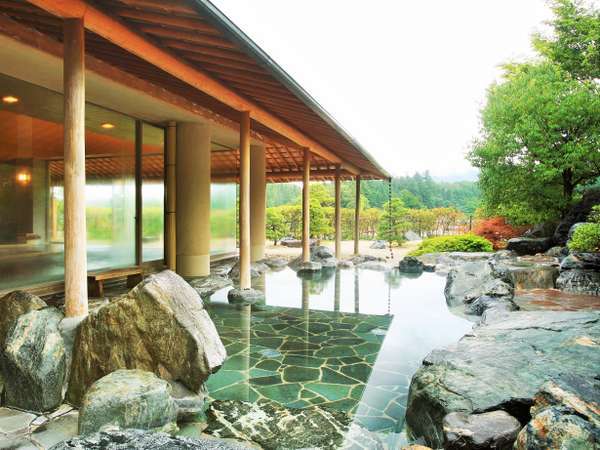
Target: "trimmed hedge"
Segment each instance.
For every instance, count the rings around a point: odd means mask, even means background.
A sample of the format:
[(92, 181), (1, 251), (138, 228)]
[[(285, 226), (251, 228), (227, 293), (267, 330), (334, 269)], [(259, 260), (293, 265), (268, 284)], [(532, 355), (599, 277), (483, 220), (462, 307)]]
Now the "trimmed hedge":
[(419, 256), (427, 253), (450, 252), (490, 252), (494, 250), (491, 242), (484, 238), (473, 234), (464, 234), (466, 235), (446, 236), (435, 237), (424, 239), (417, 249), (409, 253), (410, 256)]

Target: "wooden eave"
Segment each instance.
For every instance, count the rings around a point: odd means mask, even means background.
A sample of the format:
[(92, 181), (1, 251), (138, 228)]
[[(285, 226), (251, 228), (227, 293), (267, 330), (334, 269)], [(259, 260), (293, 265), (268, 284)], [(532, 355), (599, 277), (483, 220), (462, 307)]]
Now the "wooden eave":
[[(238, 100), (247, 101), (263, 112), (252, 116), (252, 129), (259, 135), (267, 138), (268, 155), (294, 153), (301, 154), (302, 148), (294, 138), (303, 135), (308, 136), (306, 141), (322, 151), (315, 153), (313, 164), (315, 176), (319, 167), (326, 171), (332, 171), (338, 163), (344, 168), (344, 177), (360, 173), (363, 178), (384, 178), (388, 176), (345, 135), (325, 120), (318, 111), (277, 76), (271, 67), (250, 51), (244, 43), (206, 9), (207, 2), (178, 0), (98, 0), (89, 6), (98, 10), (100, 14), (112, 18), (159, 51), (164, 51), (175, 59), (213, 80), (217, 86), (223, 86), (232, 93), (231, 100), (211, 96), (200, 89), (191, 88), (189, 80), (183, 80), (90, 30), (86, 31), (86, 52), (93, 57), (157, 87), (209, 110), (228, 121), (236, 123), (239, 117)], [(51, 13), (64, 12), (71, 6), (70, 15), (84, 14), (76, 8), (86, 4), (79, 0), (32, 0), (28, 3), (14, 0), (0, 0), (0, 11), (9, 18), (30, 27), (58, 42), (62, 42), (62, 19)], [(272, 181), (289, 181), (302, 178), (295, 173), (298, 166), (298, 159), (288, 161), (283, 157), (267, 156), (267, 169)], [(217, 174), (233, 174), (237, 168), (230, 157), (227, 167), (213, 162)], [(271, 126), (264, 118), (271, 115), (281, 122), (279, 128)]]

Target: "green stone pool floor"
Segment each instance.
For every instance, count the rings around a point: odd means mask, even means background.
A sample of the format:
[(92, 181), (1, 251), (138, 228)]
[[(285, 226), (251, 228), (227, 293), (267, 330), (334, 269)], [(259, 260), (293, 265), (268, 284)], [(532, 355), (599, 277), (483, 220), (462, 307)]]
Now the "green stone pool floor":
[(266, 311), (239, 310), (225, 305), (210, 305), (209, 310), (228, 352), (228, 358), (218, 375), (209, 378), (207, 385), (210, 395), (213, 399), (255, 401), (261, 398), (274, 400), (288, 407), (301, 408), (316, 404), (352, 413), (356, 411), (391, 320), (390, 316), (377, 316), (321, 311), (303, 311), (299, 309), (273, 307)]
[(281, 272), (267, 273), (258, 286), (266, 291), (266, 304), (258, 307), (235, 307), (225, 302), (227, 288), (216, 294), (205, 304), (227, 349), (228, 357), (224, 366), (206, 382), (211, 399), (251, 401), (265, 398), (295, 409), (319, 405), (349, 413), (357, 424), (373, 432), (398, 436), (404, 429), (404, 420), (409, 384), (423, 357), (433, 349), (454, 342), (471, 328), (471, 323), (450, 313), (443, 297), (444, 279), (434, 274), (424, 274), (420, 277), (403, 277), (398, 271), (378, 272), (355, 269), (335, 271), (335, 275), (311, 280), (299, 279), (293, 271), (287, 269)]

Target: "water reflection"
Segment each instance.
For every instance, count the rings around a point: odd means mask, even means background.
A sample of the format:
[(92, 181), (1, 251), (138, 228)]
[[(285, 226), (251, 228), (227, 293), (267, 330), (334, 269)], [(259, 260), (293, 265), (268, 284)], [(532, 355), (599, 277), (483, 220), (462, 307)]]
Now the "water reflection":
[(448, 312), (443, 293), (445, 279), (428, 272), (419, 277), (407, 277), (397, 271), (381, 272), (357, 269), (323, 271), (315, 275), (298, 277), (290, 268), (253, 280), (254, 287), (265, 291), (267, 304), (240, 311), (227, 304), (225, 289), (213, 295), (207, 307), (227, 348), (229, 357), (221, 371), (209, 379), (208, 388), (212, 398), (254, 401), (259, 398), (267, 398), (291, 407), (303, 407), (318, 404), (350, 412), (357, 422), (371, 430), (396, 435), (403, 429), (408, 387), (411, 378), (424, 356), (432, 350), (456, 341), (471, 328), (471, 323)]

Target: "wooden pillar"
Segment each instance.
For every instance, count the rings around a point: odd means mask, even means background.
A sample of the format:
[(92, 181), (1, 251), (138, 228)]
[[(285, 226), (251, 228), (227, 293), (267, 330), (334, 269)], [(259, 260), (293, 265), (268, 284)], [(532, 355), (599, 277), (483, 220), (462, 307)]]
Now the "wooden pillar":
[(336, 167), (335, 182), (335, 224), (335, 256), (337, 259), (341, 259), (341, 168), (339, 165)]
[(240, 248), (239, 252), (240, 258), (240, 289), (251, 289), (250, 264), (250, 161), (250, 115), (247, 111), (241, 113), (240, 124), (240, 149), (239, 200), (239, 244)]
[(177, 251), (176, 244), (176, 147), (176, 122), (169, 122), (167, 127), (166, 134), (165, 177), (166, 199), (165, 247), (165, 262), (166, 266), (169, 270), (176, 271), (176, 255)]
[(310, 169), (311, 155), (309, 149), (305, 147), (304, 151), (303, 168), (303, 179), (302, 202), (302, 258), (303, 262), (310, 262)]
[(141, 120), (136, 120), (135, 127), (135, 255), (136, 265), (141, 265), (143, 261), (143, 248), (142, 239), (143, 235), (142, 198), (142, 158), (143, 124)]
[(64, 234), (65, 294), (65, 313), (67, 317), (76, 317), (88, 315), (86, 235), (85, 198), (85, 72), (84, 58), (85, 50), (83, 19), (64, 19), (64, 65), (63, 72), (64, 94)]
[(359, 254), (359, 242), (360, 236), (359, 232), (360, 228), (359, 229), (360, 221), (360, 186), (361, 180), (360, 175), (356, 175), (356, 182), (355, 205), (355, 212), (354, 235), (354, 254), (357, 255)]
[(251, 261), (254, 262), (264, 258), (266, 235), (266, 171), (265, 150), (263, 146), (252, 146), (250, 152), (250, 214), (251, 250)]

